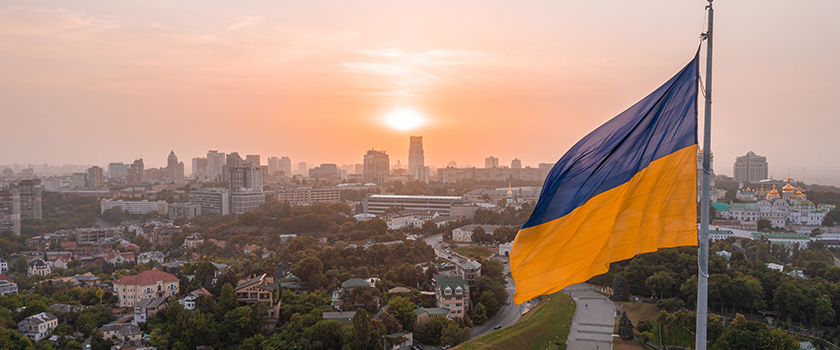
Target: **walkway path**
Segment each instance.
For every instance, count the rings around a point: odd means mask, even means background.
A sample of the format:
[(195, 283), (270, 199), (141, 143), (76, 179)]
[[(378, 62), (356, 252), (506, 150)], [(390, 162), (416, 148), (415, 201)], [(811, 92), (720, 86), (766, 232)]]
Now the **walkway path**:
[(576, 301), (577, 306), (568, 340), (568, 350), (605, 350), (612, 349), (616, 307), (608, 298), (592, 290), (590, 286), (582, 283), (567, 287), (562, 291), (571, 296)]

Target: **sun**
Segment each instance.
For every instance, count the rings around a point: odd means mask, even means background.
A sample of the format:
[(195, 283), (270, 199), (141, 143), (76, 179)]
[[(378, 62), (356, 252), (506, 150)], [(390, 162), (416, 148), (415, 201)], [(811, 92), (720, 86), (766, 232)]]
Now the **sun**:
[(386, 115), (384, 121), (391, 127), (400, 130), (410, 130), (420, 126), (426, 121), (421, 113), (411, 108), (399, 108), (390, 112)]

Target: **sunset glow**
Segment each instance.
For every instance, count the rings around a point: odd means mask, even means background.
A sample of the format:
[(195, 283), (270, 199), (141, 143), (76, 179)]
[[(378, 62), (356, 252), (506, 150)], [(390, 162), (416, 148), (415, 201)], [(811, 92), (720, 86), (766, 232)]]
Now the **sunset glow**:
[(414, 109), (406, 108), (402, 108), (391, 111), (387, 114), (384, 121), (391, 127), (403, 131), (412, 130), (422, 125), (425, 121), (422, 114)]

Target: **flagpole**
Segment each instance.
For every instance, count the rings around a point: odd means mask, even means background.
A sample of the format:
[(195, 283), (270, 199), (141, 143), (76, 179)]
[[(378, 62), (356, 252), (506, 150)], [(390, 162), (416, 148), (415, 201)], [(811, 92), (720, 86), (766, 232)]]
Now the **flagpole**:
[(702, 170), (701, 220), (700, 225), (698, 261), (698, 280), (697, 303), (696, 338), (695, 349), (700, 350), (705, 350), (707, 343), (708, 284), (708, 262), (709, 240), (708, 228), (709, 224), (710, 188), (709, 182), (711, 172), (710, 159), (711, 119), (712, 85), (713, 17), (714, 11), (712, 5), (713, 0), (708, 0), (708, 28), (704, 36), (707, 41), (706, 74), (705, 87), (705, 110)]

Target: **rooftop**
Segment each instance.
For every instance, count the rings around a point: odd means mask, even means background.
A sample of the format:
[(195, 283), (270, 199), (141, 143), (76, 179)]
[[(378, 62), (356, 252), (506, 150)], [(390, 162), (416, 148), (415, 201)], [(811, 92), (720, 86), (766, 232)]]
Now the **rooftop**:
[(171, 274), (158, 270), (148, 270), (136, 275), (128, 276), (121, 278), (118, 280), (113, 282), (114, 285), (150, 285), (159, 282), (175, 282), (180, 281), (178, 278)]

